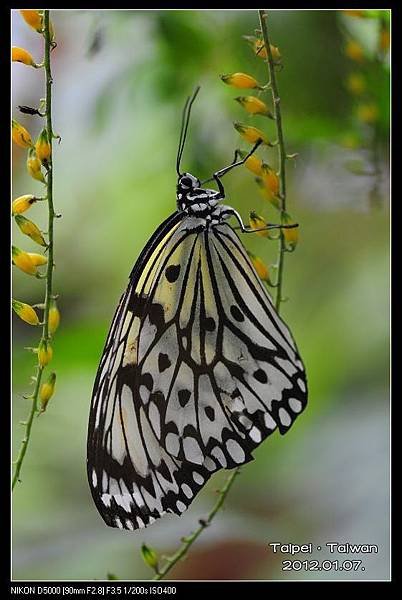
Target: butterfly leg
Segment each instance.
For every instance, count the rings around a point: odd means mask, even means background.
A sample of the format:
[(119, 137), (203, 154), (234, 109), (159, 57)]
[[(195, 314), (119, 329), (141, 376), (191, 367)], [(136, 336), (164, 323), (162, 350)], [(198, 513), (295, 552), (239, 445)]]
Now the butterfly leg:
[(237, 160), (239, 154), (239, 150), (235, 150), (234, 158), (231, 164), (225, 167), (214, 173), (212, 177), (202, 182), (201, 181), (201, 186), (213, 180), (215, 180), (218, 186), (220, 195), (216, 197), (221, 199), (225, 197), (224, 189), (220, 178), (233, 168), (238, 166), (244, 164), (247, 159), (252, 155), (261, 144), (263, 140), (258, 140), (249, 153), (241, 160)]
[(274, 229), (289, 229), (299, 227), (298, 223), (286, 225), (266, 223), (268, 224), (264, 227), (258, 228), (252, 228), (245, 226), (243, 221), (240, 215), (236, 210), (231, 207), (224, 206), (221, 214), (223, 218), (228, 218), (231, 216), (235, 217), (239, 223), (239, 227), (233, 228), (236, 230), (240, 230), (244, 233), (255, 233), (260, 231), (264, 231)]

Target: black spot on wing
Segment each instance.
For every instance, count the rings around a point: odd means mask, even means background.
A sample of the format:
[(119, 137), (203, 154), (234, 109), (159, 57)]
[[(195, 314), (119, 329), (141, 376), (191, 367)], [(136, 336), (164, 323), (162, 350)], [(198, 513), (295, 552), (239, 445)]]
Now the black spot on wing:
[(230, 309), (231, 314), (234, 319), (239, 322), (245, 321), (244, 320), (244, 315), (236, 305), (232, 305)]
[(215, 320), (211, 317), (206, 317), (208, 318), (204, 318), (202, 322), (202, 327), (207, 331), (214, 331), (216, 327), (216, 325)]
[(190, 391), (186, 389), (181, 389), (183, 390), (179, 390), (178, 395), (178, 399), (181, 406), (182, 407), (184, 408), (190, 399), (191, 395), (191, 393)]
[(167, 354), (160, 352), (158, 358), (158, 367), (160, 374), (171, 366), (171, 362)]
[(268, 379), (266, 372), (262, 369), (257, 369), (253, 374), (254, 378), (258, 381), (262, 383), (267, 383)]
[(175, 282), (178, 279), (180, 271), (180, 265), (172, 265), (167, 268), (165, 273), (166, 275), (167, 280), (171, 283)]

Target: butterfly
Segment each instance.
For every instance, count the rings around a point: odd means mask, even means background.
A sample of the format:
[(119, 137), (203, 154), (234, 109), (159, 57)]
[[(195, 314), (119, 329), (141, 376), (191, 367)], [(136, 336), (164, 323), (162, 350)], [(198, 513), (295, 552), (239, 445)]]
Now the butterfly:
[[(192, 105), (198, 92), (198, 87), (184, 107), (177, 158), (177, 210), (159, 226), (144, 248), (134, 266), (112, 322), (94, 384), (88, 429), (87, 456), (88, 480), (95, 505), (107, 525), (129, 530), (146, 527), (167, 513), (182, 514), (213, 473), (221, 469), (232, 469), (253, 459), (253, 450), (276, 430), (285, 434), (307, 404), (307, 383), (304, 367), (291, 333), (277, 313), (269, 294), (259, 278), (235, 229), (228, 223), (231, 216), (237, 220), (242, 232), (249, 232), (237, 211), (221, 203), (225, 196), (221, 176), (245, 161), (258, 147), (259, 141), (247, 156), (214, 173), (212, 178), (203, 182), (193, 175), (180, 169)], [(218, 190), (204, 188), (203, 184), (214, 179)]]

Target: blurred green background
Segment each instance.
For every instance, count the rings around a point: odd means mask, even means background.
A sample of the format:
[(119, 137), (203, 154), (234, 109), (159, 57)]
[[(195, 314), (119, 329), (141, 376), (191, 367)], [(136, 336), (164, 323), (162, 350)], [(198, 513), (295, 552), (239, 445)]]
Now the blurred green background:
[[(243, 468), (223, 510), (190, 552), (189, 557), (172, 571), (172, 579), (388, 579), (389, 569), (389, 192), (388, 188), (389, 58), (385, 49), (378, 55), (379, 19), (353, 17), (338, 11), (268, 11), (272, 43), (281, 48), (283, 68), (278, 73), (287, 151), (299, 153), (287, 168), (289, 213), (300, 223), (300, 242), (295, 252), (286, 256), (284, 317), (294, 334), (308, 371), (310, 404), (287, 436), (272, 435), (255, 453), (255, 461)], [(143, 541), (166, 553), (175, 549), (181, 537), (191, 531), (210, 508), (227, 473), (217, 473), (180, 519), (172, 515), (135, 534), (105, 527), (90, 498), (85, 469), (87, 423), (92, 386), (110, 322), (134, 261), (154, 230), (175, 208), (175, 159), (183, 101), (198, 83), (202, 88), (194, 108), (183, 166), (203, 178), (230, 162), (235, 147), (247, 148), (231, 125), (236, 120), (252, 124), (274, 136), (274, 123), (263, 117), (248, 118), (233, 98), (244, 93), (224, 85), (218, 75), (238, 71), (248, 72), (263, 82), (267, 80), (265, 63), (253, 53), (241, 36), (252, 34), (258, 25), (257, 11), (115, 11), (51, 11), (58, 45), (52, 54), (54, 85), (54, 129), (63, 139), (54, 149), (55, 208), (63, 217), (55, 222), (55, 291), (60, 294), (61, 325), (55, 337), (52, 367), (57, 373), (57, 391), (45, 414), (35, 420), (31, 443), (13, 499), (13, 578), (39, 580), (104, 579), (109, 572), (124, 580), (151, 577), (138, 552)], [(268, 551), (269, 541), (321, 544), (330, 541), (378, 544), (378, 555), (338, 556), (322, 552), (307, 558), (363, 558), (365, 572), (282, 572), (280, 555)], [(30, 409), (25, 394), (34, 365), (33, 357), (22, 348), (36, 344), (38, 331), (13, 318), (13, 448), (16, 455), (24, 429), (19, 424)], [(17, 104), (36, 106), (44, 93), (43, 72), (13, 63), (13, 115), (36, 137), (41, 119), (19, 114)], [(241, 168), (224, 178), (228, 201), (246, 218), (252, 208), (273, 222), (278, 218), (276, 210), (261, 197), (249, 171)], [(41, 194), (41, 185), (26, 174), (24, 150), (13, 147), (13, 197), (28, 193)], [(13, 45), (25, 47), (40, 62), (43, 41), (14, 10), (12, 16)], [(14, 269), (13, 297), (31, 303), (42, 302), (43, 283)], [(247, 236), (243, 243), (268, 264), (276, 261), (276, 244), (257, 236)], [(361, 97), (352, 94), (345, 83), (350, 73), (363, 73), (368, 87)], [(361, 102), (377, 106), (379, 118), (372, 123), (356, 118)], [(360, 43), (365, 58), (360, 62), (345, 55), (345, 44), (352, 39)], [(38, 248), (13, 225), (14, 244), (32, 252)], [(27, 215), (46, 230), (46, 212), (39, 203)], [(266, 149), (259, 154), (275, 166), (276, 149)], [(377, 176), (370, 175), (375, 155)]]

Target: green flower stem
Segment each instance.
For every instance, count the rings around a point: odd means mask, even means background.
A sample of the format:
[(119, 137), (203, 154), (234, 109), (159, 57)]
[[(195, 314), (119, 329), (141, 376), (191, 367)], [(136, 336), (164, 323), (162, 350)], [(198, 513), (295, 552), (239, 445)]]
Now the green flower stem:
[(199, 521), (200, 525), (197, 529), (183, 540), (183, 543), (174, 554), (166, 558), (164, 565), (160, 566), (158, 573), (152, 578), (155, 580), (160, 580), (164, 578), (176, 564), (181, 559), (186, 556), (189, 549), (202, 533), (211, 523), (215, 516), (221, 508), (233, 484), (236, 477), (239, 473), (241, 469), (237, 468), (230, 474), (223, 488), (219, 492), (219, 498), (206, 518)]
[[(46, 274), (46, 286), (44, 308), (44, 314), (41, 339), (40, 342), (49, 340), (49, 315), (50, 303), (53, 295), (52, 288), (54, 261), (54, 255), (53, 226), (55, 215), (53, 204), (53, 159), (51, 152), (47, 166), (47, 172), (46, 191), (48, 207), (48, 260)], [(12, 482), (12, 491), (20, 478), (20, 474), (23, 463), (30, 440), (34, 417), (37, 412), (38, 400), (41, 381), (44, 368), (38, 365), (35, 380), (35, 386), (33, 394), (29, 397), (32, 403), (29, 415), (25, 425), (25, 434), (20, 446), (17, 458), (14, 464), (14, 472)], [(44, 59), (46, 88), (46, 127), (50, 146), (52, 146), (53, 131), (52, 128), (52, 116), (51, 112), (52, 104), (52, 98), (51, 93), (52, 85), (52, 81), (50, 57), (50, 51), (52, 46), (50, 30), (49, 10), (44, 10), (44, 29), (45, 55)]]
[[(279, 163), (280, 197), (281, 223), (284, 223), (283, 216), (286, 210), (286, 180), (285, 167), (287, 156), (285, 146), (282, 124), (282, 119), (280, 101), (276, 77), (274, 60), (272, 56), (267, 24), (267, 14), (265, 10), (258, 10), (259, 18), (262, 35), (268, 58), (267, 62), (269, 77), (269, 89), (271, 90), (273, 105), (273, 111), (277, 132), (278, 145), (277, 143)], [(278, 243), (278, 258), (277, 263), (278, 267), (276, 287), (275, 307), (279, 314), (282, 299), (282, 294), (284, 263), (286, 248), (284, 235), (281, 229)]]

